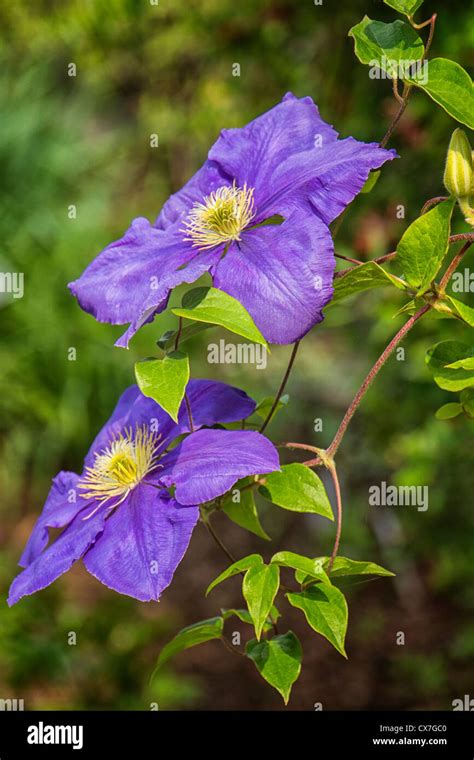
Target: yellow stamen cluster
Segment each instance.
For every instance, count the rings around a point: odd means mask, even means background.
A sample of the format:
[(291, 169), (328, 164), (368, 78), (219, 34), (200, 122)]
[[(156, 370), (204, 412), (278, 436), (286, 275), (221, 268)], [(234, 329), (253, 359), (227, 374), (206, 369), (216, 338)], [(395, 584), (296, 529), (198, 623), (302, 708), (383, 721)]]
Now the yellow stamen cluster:
[(203, 203), (196, 203), (190, 212), (183, 231), (186, 235), (185, 240), (192, 242), (195, 247), (205, 250), (223, 243), (240, 240), (241, 233), (249, 224), (254, 216), (254, 209), (253, 188), (248, 188), (245, 183), (243, 188), (236, 187), (235, 181), (232, 186), (224, 186), (219, 188), (204, 199)]
[[(86, 499), (94, 498), (101, 504), (117, 497), (123, 501), (133, 488), (140, 483), (147, 474), (156, 467), (159, 436), (154, 433), (150, 432), (147, 426), (137, 427), (134, 435), (131, 428), (127, 429), (115, 436), (107, 447), (95, 455), (95, 460), (92, 467), (86, 467), (85, 474), (78, 486), (84, 492), (80, 495)], [(113, 503), (114, 508), (118, 503)]]

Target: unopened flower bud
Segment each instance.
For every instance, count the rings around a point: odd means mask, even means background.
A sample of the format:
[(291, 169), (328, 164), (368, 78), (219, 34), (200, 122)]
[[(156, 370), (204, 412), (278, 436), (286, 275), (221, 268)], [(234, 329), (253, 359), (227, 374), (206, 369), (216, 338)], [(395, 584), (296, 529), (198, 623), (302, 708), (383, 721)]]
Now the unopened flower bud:
[(469, 196), (473, 179), (473, 163), (471, 147), (464, 131), (458, 128), (453, 132), (448, 149), (446, 164), (444, 175), (444, 184), (449, 193), (457, 198)]

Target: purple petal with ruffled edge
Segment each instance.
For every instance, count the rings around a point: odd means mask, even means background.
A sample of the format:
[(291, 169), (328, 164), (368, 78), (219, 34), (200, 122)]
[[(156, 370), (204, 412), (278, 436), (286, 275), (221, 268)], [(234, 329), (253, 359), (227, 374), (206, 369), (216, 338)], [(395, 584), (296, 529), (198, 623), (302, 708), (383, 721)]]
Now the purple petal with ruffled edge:
[(384, 162), (396, 157), (396, 151), (381, 149), (377, 143), (363, 143), (350, 138), (338, 140), (338, 133), (328, 124), (321, 119), (318, 109), (311, 97), (297, 98), (289, 92), (279, 104), (242, 128), (222, 130), (221, 135), (209, 152), (209, 159), (219, 164), (223, 172), (233, 178), (240, 187), (245, 183), (254, 188), (257, 222), (276, 214), (286, 216), (296, 208), (317, 213), (326, 224), (335, 219), (361, 189), (371, 170), (379, 168)]
[(20, 567), (26, 567), (40, 554), (47, 545), (49, 537), (48, 528), (62, 528), (69, 524), (79, 511), (84, 508), (85, 502), (76, 489), (79, 478), (77, 474), (72, 472), (62, 471), (53, 479), (51, 488), (46, 500), (43, 510), (34, 527), (19, 562)]
[(141, 484), (135, 489), (124, 503), (108, 518), (105, 530), (100, 538), (82, 559), (86, 569), (100, 581), (111, 589), (143, 601), (158, 600), (161, 593), (170, 583), (174, 573), (188, 546), (193, 529), (199, 517), (199, 510), (196, 506), (181, 507), (165, 492), (161, 492), (154, 487)]
[[(162, 448), (179, 435), (190, 431), (189, 418), (184, 400), (179, 411), (177, 425), (172, 419), (153, 399), (144, 396), (135, 384), (127, 389), (120, 398), (111, 416), (94, 440), (85, 459), (85, 466), (91, 466), (95, 458), (95, 453), (99, 453), (108, 446), (113, 438), (126, 429), (135, 430), (137, 426), (147, 425), (160, 436), (160, 444)], [(244, 391), (221, 382), (199, 379), (191, 379), (187, 386), (187, 393), (192, 413), (194, 429), (204, 426), (234, 422), (247, 418), (254, 411), (256, 404)]]
[(121, 324), (131, 323), (130, 327), (116, 344), (126, 347), (133, 334), (157, 313), (165, 308), (171, 290), (179, 284), (192, 283), (205, 273), (219, 258), (223, 249), (216, 249), (211, 252), (199, 252), (184, 240), (185, 235), (177, 230), (173, 233), (154, 228), (145, 218), (139, 218), (134, 221), (124, 237), (108, 246), (87, 268), (79, 279), (69, 285), (70, 290), (77, 298), (82, 308), (100, 321)]
[(10, 606), (16, 603), (24, 596), (32, 594), (46, 587), (71, 568), (74, 563), (81, 558), (98, 537), (103, 530), (106, 514), (103, 509), (88, 519), (82, 519), (91, 513), (90, 505), (80, 512), (58, 538), (21, 572), (12, 583), (7, 601)]
[(213, 499), (229, 490), (238, 479), (251, 475), (263, 474), (279, 470), (278, 452), (271, 442), (259, 433), (252, 431), (201, 430), (190, 435), (160, 461), (163, 467), (156, 476), (157, 481), (169, 487), (176, 486), (174, 497), (182, 505), (199, 504)]
[(267, 225), (245, 232), (240, 243), (232, 245), (226, 255), (218, 264), (214, 272), (214, 286), (233, 296), (244, 305), (267, 340), (273, 343), (291, 343), (303, 337), (314, 325), (323, 319), (322, 309), (331, 299), (333, 292), (332, 282), (335, 265), (332, 239), (327, 226), (316, 217), (296, 212), (280, 225)]

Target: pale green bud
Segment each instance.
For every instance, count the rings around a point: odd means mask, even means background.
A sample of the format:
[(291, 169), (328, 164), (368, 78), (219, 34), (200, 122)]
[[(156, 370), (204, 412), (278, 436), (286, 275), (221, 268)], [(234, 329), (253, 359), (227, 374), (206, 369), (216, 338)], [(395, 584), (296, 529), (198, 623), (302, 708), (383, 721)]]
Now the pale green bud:
[(449, 193), (457, 198), (469, 196), (473, 180), (473, 163), (471, 147), (466, 135), (462, 129), (458, 128), (453, 133), (450, 142), (448, 150), (444, 175), (444, 183), (446, 188)]

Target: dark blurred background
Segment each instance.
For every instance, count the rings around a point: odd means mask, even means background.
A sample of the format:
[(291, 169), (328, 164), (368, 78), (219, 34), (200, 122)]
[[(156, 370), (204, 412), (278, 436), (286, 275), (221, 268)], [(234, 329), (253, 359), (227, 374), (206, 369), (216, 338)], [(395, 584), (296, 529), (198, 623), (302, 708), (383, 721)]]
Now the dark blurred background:
[[(324, 117), (342, 133), (367, 141), (380, 140), (396, 108), (389, 82), (373, 80), (355, 58), (348, 30), (365, 15), (389, 21), (398, 16), (378, 0), (325, 1), (321, 7), (308, 0), (161, 0), (157, 7), (146, 0), (18, 0), (0, 7), (1, 50), (0, 207), (0, 270), (25, 272), (24, 299), (1, 296), (0, 417), (0, 698), (22, 698), (29, 709), (147, 709), (155, 701), (163, 709), (282, 709), (280, 697), (260, 679), (252, 663), (227, 652), (217, 641), (184, 653), (149, 684), (159, 648), (181, 627), (217, 613), (220, 606), (240, 606), (238, 580), (231, 580), (204, 600), (202, 591), (227, 562), (198, 524), (188, 553), (159, 604), (143, 604), (108, 590), (78, 566), (48, 589), (9, 610), (4, 602), (21, 550), (48, 491), (51, 477), (60, 469), (80, 470), (84, 453), (133, 376), (133, 361), (153, 353), (154, 340), (174, 323), (166, 314), (139, 332), (128, 352), (112, 346), (122, 329), (97, 323), (80, 309), (65, 287), (108, 242), (122, 235), (135, 215), (155, 217), (169, 193), (178, 189), (200, 165), (221, 127), (241, 126), (280, 100), (285, 91), (314, 97)], [(303, 640), (305, 664), (288, 709), (311, 709), (319, 701), (325, 709), (451, 709), (452, 700), (474, 692), (473, 469), (472, 420), (437, 421), (433, 412), (452, 397), (434, 385), (424, 364), (425, 349), (445, 336), (469, 341), (468, 329), (453, 321), (426, 318), (405, 342), (405, 361), (390, 360), (366, 398), (345, 439), (338, 458), (346, 511), (341, 552), (356, 559), (373, 559), (397, 572), (397, 579), (358, 583), (347, 589), (350, 612), (347, 663), (322, 639), (307, 629), (299, 612), (281, 602), (287, 621)], [(392, 318), (403, 302), (398, 291), (373, 291), (328, 311), (327, 320), (304, 340), (288, 390), (291, 404), (269, 428), (274, 440), (298, 440), (326, 446), (366, 371), (402, 322)], [(337, 237), (339, 251), (364, 259), (390, 251), (425, 199), (443, 193), (441, 178), (446, 147), (455, 122), (421, 92), (416, 92), (392, 144), (402, 157), (388, 165), (372, 194), (357, 198)], [(245, 388), (258, 399), (275, 392), (289, 355), (289, 347), (273, 348), (268, 368), (207, 364), (208, 334), (191, 345), (193, 375), (221, 379)], [(469, 69), (473, 62), (474, 12), (465, 0), (426, 2), (416, 18), (439, 14), (432, 55), (453, 58)], [(262, 521), (277, 547), (314, 555), (330, 552), (335, 526), (321, 518), (299, 515), (261, 504)], [(368, 507), (368, 487), (381, 482), (429, 486), (429, 509)], [(273, 547), (219, 516), (216, 525), (238, 557), (256, 550), (270, 557)], [(399, 203), (406, 207), (406, 220), (395, 218)], [(314, 418), (323, 419), (323, 432), (314, 432)], [(68, 645), (68, 632), (77, 632), (77, 645)], [(232, 77), (232, 64), (240, 63), (241, 77)], [(405, 646), (396, 645), (397, 632), (405, 632)], [(77, 207), (77, 219), (67, 218), (70, 204)], [(77, 350), (76, 362), (67, 359), (70, 346)], [(149, 147), (152, 134), (158, 134), (159, 147)], [(76, 76), (67, 76), (70, 63), (76, 64)]]

